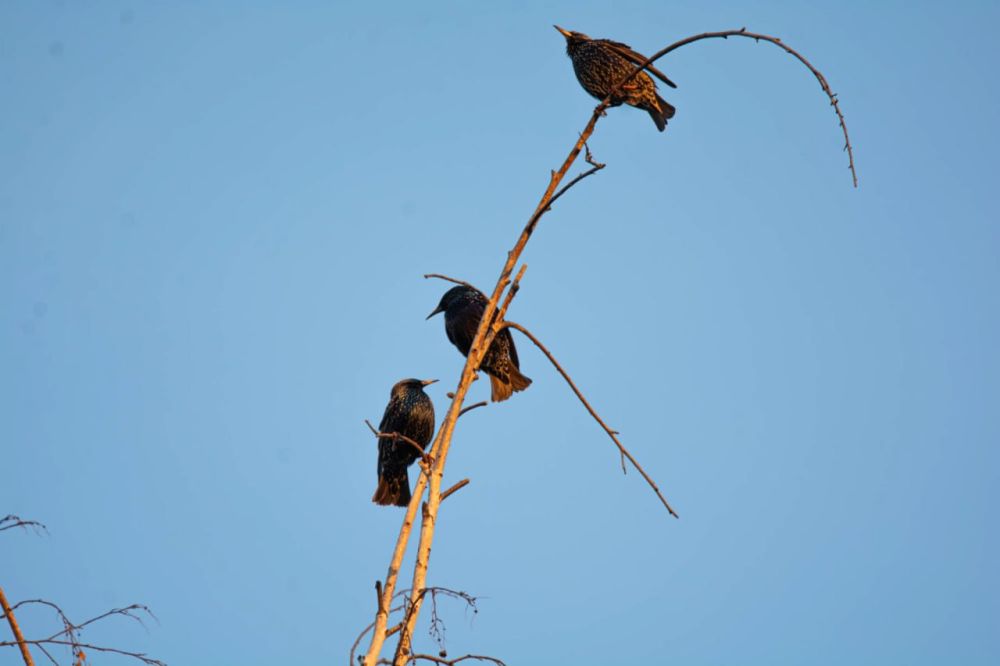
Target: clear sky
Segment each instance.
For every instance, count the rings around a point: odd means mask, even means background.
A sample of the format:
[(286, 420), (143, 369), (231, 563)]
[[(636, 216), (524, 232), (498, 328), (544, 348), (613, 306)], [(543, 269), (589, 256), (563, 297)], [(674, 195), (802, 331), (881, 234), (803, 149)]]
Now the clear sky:
[[(578, 186), (546, 217), (524, 257), (530, 267), (511, 315), (546, 342), (672, 501), (682, 519), (671, 520), (636, 473), (622, 476), (613, 446), (537, 351), (518, 341), (528, 392), (462, 418), (445, 481), (472, 480), (443, 506), (428, 582), (481, 596), (476, 616), (444, 601), (449, 653), (490, 653), (512, 664), (996, 664), (1000, 660), (998, 547), (1000, 360), (998, 185), (997, 3), (822, 2), (298, 3), (145, 3), (123, 2), (4, 2), (0, 9), (0, 509), (46, 522), (51, 535), (0, 534), (0, 581), (10, 597), (56, 599), (76, 620), (131, 601), (148, 604), (160, 618), (147, 629), (113, 622), (84, 636), (185, 665), (344, 663), (350, 643), (374, 613), (373, 581), (384, 576), (402, 512), (371, 505), (377, 452), (362, 419), (380, 419), (392, 383), (406, 376), (441, 378), (429, 391), (442, 416), (464, 360), (446, 341), (441, 320), (423, 321), (447, 286), (420, 275), (440, 271), (491, 288), (509, 248), (596, 103), (579, 88), (553, 23), (651, 51), (694, 32), (743, 27), (779, 36), (810, 58), (840, 95), (856, 151), (861, 188), (852, 189), (836, 118), (811, 74), (777, 48), (747, 40), (700, 42), (660, 61), (679, 88), (662, 93), (679, 111), (662, 135), (645, 113), (622, 107), (600, 122), (590, 147), (608, 169)], [(30, 636), (55, 625), (48, 615), (23, 613)], [(417, 646), (437, 650), (422, 630)]]

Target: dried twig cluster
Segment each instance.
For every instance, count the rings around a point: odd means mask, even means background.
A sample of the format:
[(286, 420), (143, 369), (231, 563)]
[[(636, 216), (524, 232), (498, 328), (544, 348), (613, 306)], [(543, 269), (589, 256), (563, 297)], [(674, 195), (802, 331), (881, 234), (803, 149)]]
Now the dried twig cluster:
[[(53, 653), (53, 648), (64, 647), (69, 649), (73, 666), (86, 666), (88, 658), (87, 651), (114, 654), (135, 659), (150, 666), (167, 666), (164, 662), (150, 657), (143, 653), (88, 642), (81, 639), (81, 632), (91, 625), (112, 617), (127, 617), (144, 626), (143, 616), (156, 618), (146, 606), (135, 604), (122, 608), (115, 608), (78, 623), (72, 622), (61, 607), (52, 601), (41, 599), (26, 599), (11, 605), (0, 587), (0, 620), (6, 620), (15, 640), (0, 641), (0, 647), (17, 647), (26, 666), (35, 666), (29, 647), (37, 648), (54, 666), (59, 666), (59, 662)], [(23, 634), (14, 611), (31, 606), (41, 606), (54, 612), (62, 627), (38, 638), (25, 638)], [(0, 531), (17, 527), (45, 530), (45, 526), (36, 521), (24, 520), (12, 514), (0, 519)]]

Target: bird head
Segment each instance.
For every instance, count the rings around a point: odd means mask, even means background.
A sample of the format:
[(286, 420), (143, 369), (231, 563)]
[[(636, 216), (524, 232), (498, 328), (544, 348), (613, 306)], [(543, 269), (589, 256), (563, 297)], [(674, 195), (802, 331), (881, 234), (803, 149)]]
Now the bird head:
[(422, 391), (423, 388), (438, 381), (437, 379), (428, 379), (424, 380), (413, 378), (408, 378), (399, 381), (392, 387), (392, 395), (404, 394), (411, 391)]
[(566, 38), (568, 50), (576, 46), (585, 41), (589, 41), (591, 38), (584, 33), (566, 30), (556, 25), (552, 26)]
[(461, 301), (469, 297), (475, 297), (476, 291), (464, 285), (459, 285), (447, 291), (442, 297), (438, 305), (425, 319), (429, 319), (439, 313), (447, 311), (452, 305)]

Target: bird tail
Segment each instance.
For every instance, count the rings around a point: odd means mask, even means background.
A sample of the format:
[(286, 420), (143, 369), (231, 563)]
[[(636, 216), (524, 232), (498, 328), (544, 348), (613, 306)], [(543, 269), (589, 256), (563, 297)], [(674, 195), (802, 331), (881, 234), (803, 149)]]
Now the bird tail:
[(409, 486), (407, 469), (404, 467), (399, 469), (385, 470), (383, 474), (379, 479), (377, 488), (372, 498), (373, 503), (384, 506), (400, 506), (405, 507), (409, 504), (411, 497)]
[(666, 127), (668, 119), (672, 118), (675, 114), (676, 109), (657, 94), (656, 97), (658, 109), (650, 106), (647, 110), (656, 125), (658, 130), (662, 132)]
[(522, 391), (528, 388), (533, 381), (524, 375), (515, 367), (509, 367), (507, 381), (493, 376), (489, 375), (491, 383), (491, 398), (493, 402), (500, 402), (506, 400), (511, 397), (512, 393)]

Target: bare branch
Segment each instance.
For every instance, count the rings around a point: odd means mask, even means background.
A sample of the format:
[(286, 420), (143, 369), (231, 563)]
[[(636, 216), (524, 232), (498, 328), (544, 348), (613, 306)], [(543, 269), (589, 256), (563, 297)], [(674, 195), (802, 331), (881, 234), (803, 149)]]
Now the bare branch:
[(727, 39), (731, 36), (743, 37), (774, 44), (797, 59), (812, 73), (822, 87), (835, 111), (845, 140), (844, 150), (848, 153), (850, 170), (854, 187), (858, 188), (858, 180), (853, 155), (853, 150), (849, 137), (844, 116), (840, 109), (837, 95), (831, 89), (824, 75), (797, 51), (783, 42), (780, 38), (748, 31), (744, 28), (702, 33), (682, 39), (660, 50), (640, 64), (626, 77), (619, 82), (595, 110), (595, 114), (602, 113), (618, 90), (634, 78), (639, 72), (670, 52), (692, 43), (706, 39), (717, 38)]
[(32, 520), (26, 520), (12, 514), (8, 515), (0, 519), (0, 531), (3, 531), (19, 527), (26, 530), (29, 526), (37, 533), (44, 532), (48, 532), (47, 528), (43, 523)]
[(497, 658), (483, 655), (479, 655), (467, 654), (457, 658), (451, 659), (425, 654), (411, 654), (408, 660), (410, 662), (415, 662), (419, 660), (423, 660), (447, 666), (452, 666), (466, 660), (476, 660), (490, 662), (499, 666), (506, 666), (505, 662)]
[(516, 329), (527, 337), (543, 352), (552, 364), (562, 376), (587, 410), (605, 431), (619, 449), (621, 455), (625, 456), (640, 473), (656, 494), (661, 502), (672, 516), (680, 518), (663, 495), (654, 481), (645, 471), (628, 450), (619, 440), (617, 431), (610, 428), (597, 413), (587, 400), (566, 371), (558, 362), (542, 342), (523, 326), (514, 322), (506, 321), (502, 326)]
[(454, 493), (469, 484), (471, 481), (467, 478), (458, 482), (450, 488), (443, 492), (441, 498), (442, 502)]
[[(386, 630), (389, 615), (400, 608), (390, 609), (391, 600), (395, 598), (395, 586), (412, 529), (417, 510), (429, 482), (427, 472), (419, 475), (412, 493), (410, 502), (404, 517), (389, 566), (382, 593), (382, 602), (378, 607), (375, 620), (370, 627), (374, 629), (367, 653), (359, 660), (367, 666), (374, 665), (377, 661), (386, 638), (390, 635)], [(352, 666), (354, 661), (353, 654), (365, 633), (362, 632), (351, 651)]]
[(484, 296), (486, 295), (476, 287), (470, 283), (454, 278), (440, 274), (434, 273), (426, 274), (422, 275), (425, 279), (436, 278), (471, 288)]
[(488, 402), (482, 401), (477, 403), (470, 405), (464, 408), (460, 411), (458, 416), (460, 417), (466, 413), (473, 410), (477, 408), (488, 406)]
[(588, 145), (585, 142), (585, 159), (587, 163), (592, 165), (592, 168), (581, 173), (572, 179), (555, 193), (549, 201), (549, 205), (547, 210), (551, 210), (552, 204), (562, 196), (567, 191), (580, 181), (592, 175), (606, 166), (604, 163), (599, 163), (594, 160)]
[[(122, 616), (130, 618), (145, 627), (141, 617), (135, 613), (138, 611), (156, 619), (155, 615), (144, 605), (134, 604), (126, 607), (113, 609), (77, 624), (72, 622), (58, 604), (44, 599), (30, 599), (21, 601), (4, 612), (10, 619), (14, 610), (27, 605), (41, 605), (53, 609), (64, 628), (44, 638), (23, 641), (25, 645), (31, 645), (39, 648), (51, 662), (58, 663), (46, 649), (46, 645), (66, 645), (71, 648), (77, 663), (82, 663), (81, 650), (86, 649), (132, 657), (152, 666), (165, 666), (161, 661), (148, 657), (144, 653), (134, 652), (103, 646), (99, 646), (80, 642), (79, 633), (81, 629), (111, 616)], [(0, 643), (0, 647), (12, 646), (19, 643), (7, 641)]]
[[(372, 630), (376, 623), (372, 622), (362, 630), (354, 642), (350, 651), (349, 662), (349, 666), (356, 666), (357, 662), (355, 656), (357, 648), (367, 633)], [(402, 610), (403, 606), (401, 605), (389, 609), (386, 615)], [(383, 612), (382, 602), (380, 598), (379, 612)], [(391, 631), (386, 632), (386, 636), (390, 635), (395, 632)]]
[[(27, 644), (21, 632), (13, 612), (1, 587), (0, 588), (0, 605), (7, 620), (15, 639), (11, 645), (15, 644), (19, 647), (25, 666), (34, 666), (34, 662), (28, 649)], [(7, 643), (0, 643), (1, 646)]]
[(42, 645), (35, 645), (49, 660), (54, 666), (59, 666), (58, 662), (55, 659), (47, 649)]
[[(104, 646), (58, 639), (41, 639), (39, 640), (27, 640), (26, 643), (40, 648), (43, 644), (54, 645), (61, 645), (100, 652), (116, 654), (133, 658), (141, 661), (150, 666), (167, 666), (165, 662), (150, 657), (144, 653), (128, 651)], [(0, 641), (0, 647), (12, 646), (17, 643), (8, 641)]]

